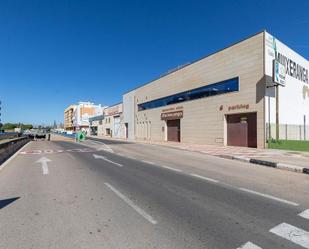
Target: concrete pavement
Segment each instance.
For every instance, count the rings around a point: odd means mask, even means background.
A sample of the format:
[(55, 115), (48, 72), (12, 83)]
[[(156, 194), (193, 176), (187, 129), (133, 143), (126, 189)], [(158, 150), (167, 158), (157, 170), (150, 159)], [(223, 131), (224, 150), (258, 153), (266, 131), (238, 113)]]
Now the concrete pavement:
[[(165, 149), (159, 146), (148, 146), (125, 143), (105, 143), (105, 141), (90, 141), (80, 144), (59, 139), (52, 142), (31, 142), (0, 174), (0, 248), (220, 248), (258, 248), (309, 248), (308, 242), (309, 221), (305, 210), (309, 208), (308, 197), (308, 176), (283, 171), (275, 177), (271, 175), (271, 169), (251, 167), (250, 171), (241, 163), (190, 152), (183, 152), (173, 149)], [(41, 163), (35, 163), (43, 157), (48, 158), (48, 174), (45, 174)]]

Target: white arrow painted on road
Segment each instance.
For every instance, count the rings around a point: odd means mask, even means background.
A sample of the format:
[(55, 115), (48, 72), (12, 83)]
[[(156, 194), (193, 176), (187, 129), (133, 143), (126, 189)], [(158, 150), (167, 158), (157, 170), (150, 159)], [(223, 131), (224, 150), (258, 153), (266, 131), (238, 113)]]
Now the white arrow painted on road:
[(113, 164), (114, 164), (120, 167), (123, 167), (123, 165), (112, 161), (101, 155), (93, 154), (93, 157), (96, 159), (101, 159)]
[(48, 167), (47, 163), (52, 161), (46, 157), (43, 157), (41, 158), (40, 159), (36, 161), (36, 163), (40, 163), (42, 167), (43, 173), (44, 175), (49, 173), (48, 168)]

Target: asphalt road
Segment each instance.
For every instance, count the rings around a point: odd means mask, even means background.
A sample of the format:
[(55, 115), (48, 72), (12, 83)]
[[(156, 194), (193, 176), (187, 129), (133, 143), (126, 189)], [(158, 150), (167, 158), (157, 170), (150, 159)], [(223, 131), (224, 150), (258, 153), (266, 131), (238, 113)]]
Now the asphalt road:
[(83, 248), (87, 249), (104, 248), (167, 248), (208, 248), (212, 249), (241, 248), (309, 248), (309, 240), (308, 187), (309, 177), (289, 172), (279, 172), (272, 169), (249, 167), (241, 163), (162, 147), (106, 140), (90, 141), (80, 144), (59, 139), (52, 142), (32, 142), (26, 146), (0, 170), (0, 248)]

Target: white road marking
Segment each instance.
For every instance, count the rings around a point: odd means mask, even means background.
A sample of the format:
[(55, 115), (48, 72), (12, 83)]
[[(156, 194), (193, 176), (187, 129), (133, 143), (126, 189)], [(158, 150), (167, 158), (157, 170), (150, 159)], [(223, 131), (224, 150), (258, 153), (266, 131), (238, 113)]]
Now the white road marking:
[(123, 167), (123, 165), (119, 163), (112, 161), (106, 158), (102, 159), (104, 160), (111, 163), (116, 165), (120, 167)]
[(205, 180), (216, 183), (220, 182), (219, 181), (211, 178), (206, 177), (196, 174), (189, 174), (192, 176)]
[(50, 162), (51, 162), (51, 160), (45, 157), (44, 157), (40, 158), (40, 159), (36, 161), (36, 163), (40, 163), (42, 167), (43, 173), (44, 175), (49, 174), (48, 166), (47, 163)]
[(141, 160), (145, 163), (154, 165), (156, 163), (149, 161), (145, 160)]
[(75, 158), (72, 154), (68, 153), (67, 154), (71, 159), (76, 160)]
[(135, 210), (138, 213), (147, 220), (151, 223), (153, 224), (157, 224), (157, 221), (153, 219), (153, 217), (148, 214), (142, 209), (132, 202), (131, 200), (116, 189), (113, 186), (106, 182), (105, 185), (111, 190), (119, 197)]
[(182, 170), (167, 166), (163, 165), (160, 165), (160, 167), (168, 169), (174, 171), (178, 172), (182, 172)]
[(298, 215), (306, 219), (309, 219), (309, 209), (306, 210), (299, 214)]
[(151, 161), (143, 160), (142, 161), (142, 162), (153, 165), (155, 165), (159, 167), (160, 167), (174, 171), (178, 172), (182, 172), (182, 170), (181, 170), (167, 166), (163, 165), (158, 165), (160, 164), (156, 165), (155, 163)]
[(309, 249), (309, 232), (288, 224), (286, 223), (282, 223), (277, 226), (271, 229), (270, 232), (275, 234), (283, 238), (293, 242), (305, 248)]
[(238, 248), (236, 249), (262, 249), (262, 248), (256, 245), (249, 241), (250, 242), (245, 243), (245, 244)]
[(124, 154), (120, 156), (122, 156), (133, 160), (136, 160), (136, 158), (132, 156), (128, 156)]
[(120, 167), (123, 167), (123, 165), (119, 163), (112, 161), (103, 156), (99, 155), (93, 154), (94, 158), (97, 159), (101, 159), (113, 164), (114, 164)]
[(14, 154), (1, 165), (0, 166), (0, 171), (5, 167), (7, 166), (9, 162), (13, 160), (20, 152), (21, 154), (21, 151), (29, 145), (32, 141), (31, 141), (27, 143), (23, 146)]
[(102, 142), (98, 142), (97, 145), (101, 145), (100, 150), (104, 150), (110, 152), (110, 153), (114, 153), (113, 149), (109, 146)]
[(253, 194), (264, 197), (269, 199), (276, 200), (276, 201), (291, 205), (296, 206), (300, 205), (299, 204), (294, 202), (283, 199), (273, 196), (266, 194), (265, 194), (258, 192), (248, 189), (244, 188), (237, 188), (240, 190)]

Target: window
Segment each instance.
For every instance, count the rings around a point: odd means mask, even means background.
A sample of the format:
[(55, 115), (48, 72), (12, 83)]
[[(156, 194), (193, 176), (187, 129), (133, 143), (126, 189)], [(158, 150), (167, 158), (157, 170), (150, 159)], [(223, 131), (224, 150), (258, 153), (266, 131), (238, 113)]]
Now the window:
[(231, 92), (238, 91), (239, 89), (239, 77), (231, 79), (201, 87), (176, 94), (165, 97), (147, 102), (138, 105), (138, 110), (140, 111), (169, 105), (183, 102), (197, 99), (202, 98), (218, 95)]

